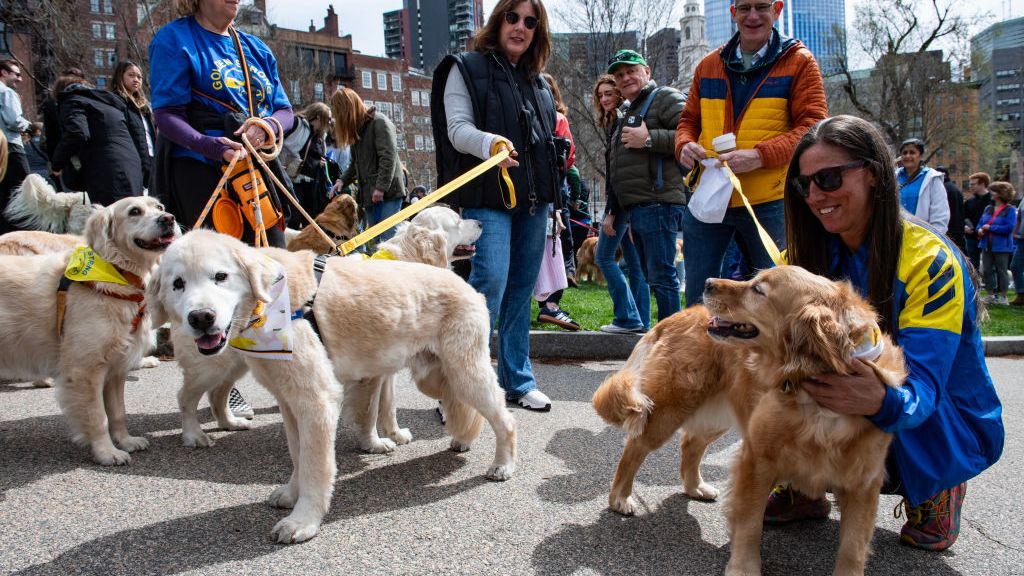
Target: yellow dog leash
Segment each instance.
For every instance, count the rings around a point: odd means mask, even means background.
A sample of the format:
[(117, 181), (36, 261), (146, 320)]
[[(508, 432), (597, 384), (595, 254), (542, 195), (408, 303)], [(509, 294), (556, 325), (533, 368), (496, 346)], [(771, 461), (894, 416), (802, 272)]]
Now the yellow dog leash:
[(752, 206), (742, 190), (742, 186), (738, 178), (729, 167), (727, 162), (722, 162), (723, 165), (735, 191), (738, 193), (753, 221), (756, 227), (763, 245), (769, 255), (776, 266), (784, 264), (780, 251), (774, 241), (760, 223), (753, 210)]

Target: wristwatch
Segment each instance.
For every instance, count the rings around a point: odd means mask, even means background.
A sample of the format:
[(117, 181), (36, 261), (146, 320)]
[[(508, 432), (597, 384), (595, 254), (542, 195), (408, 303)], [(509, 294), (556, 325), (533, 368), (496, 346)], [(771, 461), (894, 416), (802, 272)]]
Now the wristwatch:
[(646, 139), (644, 144), (645, 148), (652, 148), (653, 142), (652, 144), (652, 139), (649, 135)]

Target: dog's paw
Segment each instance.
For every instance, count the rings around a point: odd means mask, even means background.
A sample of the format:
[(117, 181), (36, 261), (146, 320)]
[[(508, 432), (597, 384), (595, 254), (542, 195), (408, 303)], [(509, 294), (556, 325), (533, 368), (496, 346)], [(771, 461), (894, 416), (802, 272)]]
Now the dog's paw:
[(124, 450), (128, 452), (132, 452), (149, 449), (149, 441), (145, 437), (137, 436), (128, 436), (117, 440), (117, 444)]
[(761, 574), (760, 566), (758, 562), (748, 562), (741, 566), (740, 563), (731, 559), (725, 570), (725, 576), (760, 576)]
[(183, 445), (190, 448), (205, 448), (212, 447), (215, 443), (213, 439), (200, 430), (196, 432), (183, 431), (182, 437)]
[(229, 431), (239, 431), (250, 430), (252, 427), (252, 422), (243, 418), (229, 417), (221, 425), (221, 429)]
[(719, 490), (710, 484), (702, 482), (694, 489), (684, 487), (684, 493), (690, 497), (698, 500), (709, 501), (715, 500), (718, 496)]
[(146, 356), (141, 359), (138, 365), (137, 369), (146, 369), (155, 368), (160, 366), (160, 361), (157, 357), (153, 356)]
[(515, 463), (508, 463), (506, 464), (492, 464), (486, 473), (486, 478), (495, 481), (505, 481), (509, 479), (513, 476), (515, 469)]
[(405, 445), (411, 442), (413, 437), (409, 429), (407, 428), (402, 428), (390, 433), (386, 433), (387, 437), (393, 441), (397, 445)]
[(52, 388), (55, 384), (53, 378), (43, 378), (45, 379), (36, 380), (32, 382), (32, 386), (36, 388)]
[(285, 544), (298, 543), (308, 540), (317, 534), (320, 526), (320, 522), (293, 518), (296, 514), (292, 514), (278, 522), (274, 527), (272, 531), (272, 535), (277, 543)]
[(612, 497), (609, 498), (609, 507), (613, 511), (626, 516), (630, 516), (634, 515), (637, 507), (636, 502), (632, 496), (624, 498)]
[(395, 449), (396, 444), (393, 440), (386, 438), (372, 438), (370, 439), (366, 439), (360, 442), (360, 446), (363, 451), (376, 454), (390, 453)]
[(450, 449), (455, 452), (460, 452), (458, 453), (469, 451), (471, 447), (471, 443), (464, 443), (459, 441), (453, 438), (450, 443)]
[(93, 456), (95, 461), (99, 464), (104, 466), (123, 465), (130, 463), (131, 457), (128, 452), (112, 447), (100, 449), (93, 449)]
[(290, 509), (294, 508), (298, 495), (297, 490), (290, 482), (275, 489), (267, 499), (268, 504), (274, 507)]

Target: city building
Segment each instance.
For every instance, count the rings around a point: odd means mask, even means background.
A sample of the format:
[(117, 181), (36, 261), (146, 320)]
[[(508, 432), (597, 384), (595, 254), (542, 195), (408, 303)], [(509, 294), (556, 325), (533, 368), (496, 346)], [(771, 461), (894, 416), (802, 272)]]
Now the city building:
[(997, 126), (1011, 138), (1011, 149), (1006, 152), (1003, 158), (1010, 171), (1009, 179), (1019, 190), (1024, 182), (1021, 175), (1024, 170), (1020, 154), (1024, 151), (1024, 75), (1024, 17), (993, 24), (971, 39), (972, 52), (977, 58), (973, 71), (972, 78), (981, 84), (979, 99), (981, 108), (991, 111)]
[[(845, 29), (845, 0), (786, 0), (783, 11), (776, 25), (781, 33), (801, 40), (812, 52), (825, 75), (840, 69), (846, 64)], [(733, 0), (705, 0), (705, 11), (707, 39), (708, 45), (714, 48), (723, 45), (736, 31), (730, 11)]]
[(681, 33), (680, 28), (666, 27), (649, 36), (646, 42), (646, 51), (645, 58), (650, 66), (652, 79), (660, 86), (674, 85), (679, 75), (679, 56)]
[(683, 16), (680, 20), (680, 39), (678, 60), (679, 70), (676, 85), (684, 92), (689, 90), (696, 66), (709, 50), (705, 29), (707, 24), (701, 10), (700, 0), (686, 0)]
[(484, 23), (484, 13), (482, 0), (404, 0), (403, 9), (385, 13), (383, 17), (386, 53), (390, 58), (402, 58), (411, 67), (431, 72), (445, 55), (466, 50), (468, 41)]

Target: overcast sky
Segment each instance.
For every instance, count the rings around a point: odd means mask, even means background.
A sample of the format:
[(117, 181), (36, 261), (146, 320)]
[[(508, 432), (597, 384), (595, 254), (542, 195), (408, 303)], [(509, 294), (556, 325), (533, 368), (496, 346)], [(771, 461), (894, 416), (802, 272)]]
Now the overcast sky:
[[(382, 13), (403, 7), (403, 0), (334, 0), (335, 9), (339, 15), (341, 34), (352, 33), (354, 49), (373, 55), (384, 55), (383, 25)], [(306, 30), (312, 19), (317, 27), (322, 27), (328, 1), (320, 0), (267, 0), (269, 22), (288, 28)], [(1010, 18), (1024, 15), (1024, 0), (973, 0), (963, 3), (965, 12), (974, 9), (978, 13), (989, 12), (998, 21), (1006, 15)], [(861, 2), (878, 0), (847, 0), (847, 20), (849, 25), (853, 16), (853, 7)], [(485, 14), (489, 14), (497, 0), (484, 0)], [(544, 0), (549, 10), (567, 0)], [(557, 22), (552, 22), (553, 31), (560, 31)], [(684, 0), (679, 0), (680, 11)]]

